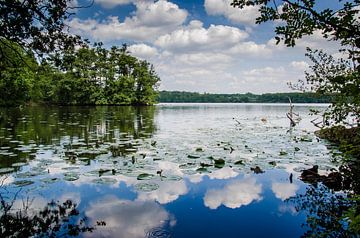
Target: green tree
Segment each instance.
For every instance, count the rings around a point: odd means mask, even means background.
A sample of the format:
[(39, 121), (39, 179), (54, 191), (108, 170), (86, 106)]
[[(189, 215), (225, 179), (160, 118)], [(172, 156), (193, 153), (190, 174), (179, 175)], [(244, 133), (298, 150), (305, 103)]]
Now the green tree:
[(297, 40), (306, 35), (311, 35), (316, 31), (320, 31), (324, 38), (331, 40), (340, 42), (342, 46), (340, 50), (349, 57), (340, 60), (336, 60), (331, 56), (322, 51), (308, 49), (308, 55), (314, 64), (311, 68), (312, 72), (306, 74), (306, 80), (295, 86), (302, 89), (309, 89), (323, 95), (325, 94), (336, 95), (334, 102), (328, 111), (323, 115), (325, 120), (325, 125), (331, 125), (339, 123), (346, 123), (350, 115), (354, 118), (356, 122), (351, 126), (359, 126), (360, 102), (359, 96), (360, 90), (360, 22), (359, 20), (360, 0), (348, 1), (339, 0), (339, 9), (334, 9), (326, 8), (321, 10), (314, 0), (233, 0), (232, 6), (242, 8), (249, 6), (259, 6), (260, 16), (255, 20), (258, 24), (269, 21), (281, 20), (283, 24), (279, 24), (275, 29), (277, 42), (283, 41), (288, 46), (294, 46)]
[[(0, 106), (8, 106), (19, 105), (29, 101), (30, 100), (31, 86), (34, 80), (34, 72), (29, 69), (29, 66), (34, 68), (37, 64), (31, 52), (27, 52), (21, 47), (15, 43), (8, 41), (0, 41), (0, 52), (4, 52), (7, 56), (8, 60), (0, 61)], [(7, 46), (11, 45), (11, 49)], [(4, 45), (3, 42), (7, 42)]]
[[(9, 42), (15, 43), (25, 49), (37, 52), (40, 56), (44, 53), (48, 53), (57, 50), (63, 50), (73, 46), (81, 42), (79, 36), (70, 35), (66, 31), (65, 22), (74, 12), (73, 0), (50, 0), (0, 0), (0, 42), (9, 49), (17, 51)], [(9, 59), (8, 51), (0, 51), (0, 59), (3, 60)]]
[(146, 61), (142, 61), (130, 55), (125, 46), (119, 47), (112, 47), (110, 50), (103, 48), (102, 43), (97, 43), (92, 47), (82, 47), (78, 49), (71, 49), (61, 53), (53, 54), (49, 59), (49, 64), (58, 69), (58, 74), (55, 78), (50, 75), (52, 79), (52, 85), (56, 85), (54, 94), (57, 102), (60, 104), (76, 105), (102, 105), (106, 104), (121, 105), (139, 104), (144, 105), (152, 104), (156, 101), (158, 81), (160, 80), (156, 73), (153, 66)]

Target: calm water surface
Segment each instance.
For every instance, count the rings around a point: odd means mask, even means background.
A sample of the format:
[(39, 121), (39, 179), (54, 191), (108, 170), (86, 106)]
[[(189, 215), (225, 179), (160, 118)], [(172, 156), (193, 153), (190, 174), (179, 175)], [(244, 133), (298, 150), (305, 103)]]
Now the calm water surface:
[[(23, 201), (30, 198), (30, 210), (34, 212), (44, 208), (48, 202), (70, 200), (76, 203), (80, 213), (78, 217), (87, 217), (87, 225), (96, 226), (95, 232), (81, 234), (87, 237), (299, 237), (308, 229), (306, 225), (307, 212), (297, 208), (299, 202), (296, 198), (307, 191), (308, 185), (299, 180), (300, 171), (318, 164), (322, 175), (337, 167), (336, 158), (338, 153), (325, 142), (312, 135), (315, 129), (309, 121), (314, 118), (308, 115), (310, 108), (325, 109), (325, 105), (296, 105), (295, 110), (303, 118), (296, 128), (289, 130), (289, 120), (285, 117), (290, 107), (280, 104), (161, 104), (154, 107), (137, 108), (131, 107), (32, 107), (21, 109), (0, 109), (0, 174), (3, 182), (2, 193), (10, 200), (17, 193), (13, 209), (22, 209)], [(95, 221), (104, 221), (106, 226), (97, 226)], [(253, 173), (256, 166), (264, 173)]]

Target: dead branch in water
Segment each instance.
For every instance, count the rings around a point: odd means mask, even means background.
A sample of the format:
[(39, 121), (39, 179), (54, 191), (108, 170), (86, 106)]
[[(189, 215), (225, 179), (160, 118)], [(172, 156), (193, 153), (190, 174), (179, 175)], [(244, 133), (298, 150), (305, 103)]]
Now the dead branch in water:
[(315, 121), (319, 119), (320, 118), (316, 118), (310, 121), (315, 127), (322, 129), (323, 127), (324, 129), (324, 121), (317, 122)]
[(297, 123), (298, 124), (301, 119), (299, 115), (300, 114), (298, 114), (294, 112), (293, 113), (294, 105), (292, 103), (291, 98), (289, 98), (290, 108), (288, 113), (286, 113), (286, 115), (290, 121), (290, 127), (295, 127)]

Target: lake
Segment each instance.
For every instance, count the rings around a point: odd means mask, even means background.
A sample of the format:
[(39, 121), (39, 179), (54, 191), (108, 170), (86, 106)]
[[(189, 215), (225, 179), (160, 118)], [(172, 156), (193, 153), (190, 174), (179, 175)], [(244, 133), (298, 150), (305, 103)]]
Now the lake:
[[(313, 215), (308, 206), (318, 206), (318, 195), (330, 197), (334, 194), (321, 185), (313, 186), (303, 182), (299, 179), (302, 170), (318, 165), (320, 174), (326, 174), (339, 167), (339, 153), (336, 148), (325, 141), (319, 139), (312, 133), (317, 129), (309, 122), (316, 117), (309, 115), (309, 109), (325, 110), (326, 105), (296, 104), (294, 110), (302, 119), (296, 127), (291, 129), (286, 114), (290, 107), (286, 104), (160, 104), (152, 107), (27, 107), (20, 109), (0, 109), (0, 157), (1, 193), (4, 200), (14, 203), (11, 208), (13, 212), (25, 210), (30, 217), (49, 206), (55, 209), (66, 200), (69, 209), (72, 205), (77, 208), (63, 223), (96, 228), (91, 232), (79, 232), (78, 236), (91, 237), (286, 237), (299, 237), (311, 230), (309, 220)], [(59, 233), (66, 232), (67, 228), (60, 223)]]

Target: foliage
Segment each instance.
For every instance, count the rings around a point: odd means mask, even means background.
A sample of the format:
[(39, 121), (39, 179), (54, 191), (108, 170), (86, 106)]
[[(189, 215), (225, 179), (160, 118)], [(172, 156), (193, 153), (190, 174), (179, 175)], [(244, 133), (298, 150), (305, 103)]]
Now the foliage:
[[(275, 30), (276, 34), (277, 43), (283, 40), (287, 46), (294, 46), (297, 40), (306, 35), (310, 35), (317, 31), (321, 32), (324, 38), (340, 42), (343, 48), (339, 50), (349, 59), (336, 59), (320, 50), (312, 50), (308, 49), (307, 55), (314, 64), (311, 68), (312, 72), (306, 74), (306, 82), (301, 81), (296, 87), (304, 90), (309, 89), (323, 95), (335, 95), (334, 101), (329, 110), (325, 112), (324, 116), (325, 126), (342, 123), (351, 126), (359, 126), (360, 104), (360, 37), (360, 24), (358, 15), (360, 8), (360, 0), (348, 1), (343, 1), (339, 0), (340, 9), (334, 9), (326, 8), (321, 10), (314, 0), (283, 0), (279, 1), (261, 0), (234, 0), (232, 3), (233, 6), (242, 8), (246, 6), (260, 6), (259, 10), (261, 14), (255, 22), (259, 23), (279, 20), (283, 23), (278, 25)], [(348, 123), (349, 118), (353, 119), (355, 123)]]
[[(29, 100), (30, 96), (31, 86), (34, 76), (34, 73), (30, 70), (28, 66), (32, 66), (36, 65), (34, 58), (31, 53), (29, 53), (24, 50), (18, 45), (14, 43), (4, 40), (0, 42), (0, 51), (6, 54), (9, 58), (9, 60), (1, 60), (0, 63), (0, 105), (9, 105), (20, 104)], [(14, 50), (9, 49), (6, 45), (10, 45)]]
[(306, 82), (301, 80), (295, 85), (290, 85), (296, 89), (313, 91), (321, 95), (332, 95), (334, 99), (332, 104), (327, 111), (323, 114), (325, 126), (342, 123), (351, 126), (360, 126), (360, 71), (352, 69), (352, 62), (344, 59), (337, 59), (321, 50), (315, 50), (307, 49), (307, 55), (314, 64), (310, 67), (312, 72), (306, 72)]
[(328, 103), (332, 101), (332, 96), (323, 96), (319, 97), (317, 94), (311, 93), (280, 93), (266, 94), (258, 95), (249, 93), (243, 94), (214, 94), (204, 93), (204, 94), (192, 92), (166, 91), (160, 91), (159, 98), (159, 102), (182, 102), (205, 103), (250, 103), (248, 102), (257, 103), (288, 103), (290, 97), (293, 103)]
[(350, 226), (349, 228), (356, 234), (360, 234), (360, 196), (358, 195), (353, 198), (353, 201), (357, 203), (357, 206), (354, 206), (349, 209), (346, 214), (346, 218), (347, 216), (350, 220), (351, 221)]
[(360, 2), (359, 0), (349, 1), (345, 1), (339, 0), (341, 6), (338, 10), (327, 8), (320, 10), (315, 0), (233, 0), (232, 6), (242, 8), (248, 6), (260, 6), (259, 11), (261, 14), (256, 20), (257, 24), (269, 21), (281, 20), (284, 24), (281, 24), (276, 27), (277, 41), (283, 40), (287, 46), (294, 46), (297, 39), (307, 35), (311, 35), (315, 31), (320, 30), (323, 36), (332, 40), (340, 41), (343, 46), (352, 46), (347, 49), (352, 58), (356, 58), (359, 64), (360, 32), (360, 23), (358, 17)]
[(360, 159), (360, 130), (358, 127), (352, 128), (346, 128), (343, 126), (336, 126), (329, 128), (325, 128), (321, 130), (316, 133), (320, 138), (323, 138), (328, 140), (340, 146), (340, 150), (346, 154), (355, 158)]
[[(76, 49), (72, 49), (59, 53), (51, 54), (39, 64), (35, 60), (33, 56), (29, 55), (18, 46), (19, 50), (26, 61), (22, 60), (18, 60), (16, 52), (10, 55), (12, 60), (17, 64), (0, 64), (3, 69), (0, 76), (0, 92), (7, 96), (0, 99), (0, 105), (4, 106), (15, 105), (19, 105), (30, 102), (41, 103), (67, 105), (131, 105), (129, 104), (144, 105), (152, 104), (156, 101), (158, 84), (160, 80), (151, 64), (145, 61), (137, 59), (128, 53), (125, 46), (121, 47), (113, 47), (109, 50), (103, 48), (101, 42), (91, 47), (86, 46)], [(27, 66), (31, 63), (31, 67)]]
[(0, 0), (0, 43), (6, 46), (7, 51), (0, 51), (0, 61), (11, 59), (11, 58), (8, 54), (8, 49), (17, 52), (17, 48), (12, 47), (12, 44), (7, 44), (11, 42), (15, 43), (25, 49), (39, 53), (39, 54), (52, 52), (55, 50), (62, 50), (73, 47), (80, 42), (80, 37), (68, 34), (66, 30), (65, 22), (74, 12), (73, 0), (58, 0), (54, 1), (40, 0)]

